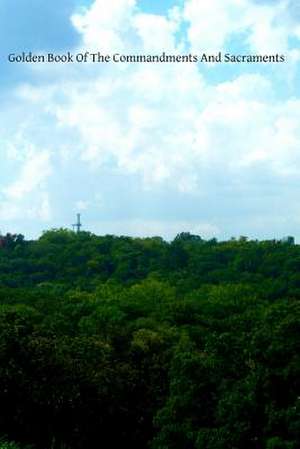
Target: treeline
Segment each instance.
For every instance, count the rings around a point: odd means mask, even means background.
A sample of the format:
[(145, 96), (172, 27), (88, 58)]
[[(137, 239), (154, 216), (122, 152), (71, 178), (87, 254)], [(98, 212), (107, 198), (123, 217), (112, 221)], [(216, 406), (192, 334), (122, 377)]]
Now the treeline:
[(100, 237), (84, 232), (77, 234), (64, 229), (45, 232), (38, 241), (27, 241), (20, 235), (7, 235), (0, 238), (0, 433), (3, 437), (1, 449), (75, 449), (119, 447), (138, 449), (297, 449), (300, 445), (300, 306), (300, 247), (289, 241), (248, 241), (244, 237), (226, 242), (206, 241), (197, 236), (182, 233), (169, 243), (158, 237), (141, 239), (110, 236)]

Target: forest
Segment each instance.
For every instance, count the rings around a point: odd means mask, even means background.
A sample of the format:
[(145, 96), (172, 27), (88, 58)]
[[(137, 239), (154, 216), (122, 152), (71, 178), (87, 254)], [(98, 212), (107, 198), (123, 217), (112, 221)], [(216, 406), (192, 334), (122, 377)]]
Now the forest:
[(242, 237), (228, 241), (204, 240), (199, 236), (184, 232), (169, 243), (159, 237), (145, 238), (117, 237), (112, 235), (98, 236), (88, 232), (76, 233), (65, 229), (46, 230), (38, 240), (27, 240), (21, 235), (7, 234), (0, 237), (0, 449), (91, 449), (128, 447), (132, 449), (300, 449), (300, 245), (294, 244), (293, 239), (257, 241)]

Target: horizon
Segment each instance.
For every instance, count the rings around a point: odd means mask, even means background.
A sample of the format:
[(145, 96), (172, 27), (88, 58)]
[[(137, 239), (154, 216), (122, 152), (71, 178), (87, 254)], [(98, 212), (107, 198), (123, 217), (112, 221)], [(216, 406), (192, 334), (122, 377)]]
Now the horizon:
[[(194, 237), (199, 237), (202, 241), (207, 242), (214, 240), (218, 243), (234, 242), (258, 242), (256, 243), (269, 242), (284, 243), (292, 245), (298, 245), (298, 244), (294, 236), (289, 235), (264, 239), (260, 239), (243, 235), (233, 236), (223, 239), (219, 239), (215, 236), (213, 236), (206, 238), (198, 234), (194, 234), (186, 230), (182, 230), (176, 234), (168, 238), (162, 236), (157, 234), (150, 235), (140, 234), (142, 235), (129, 234), (101, 233), (85, 228), (81, 221), (81, 213), (79, 219), (80, 227), (79, 231), (75, 229), (78, 224), (72, 224), (69, 226), (58, 226), (42, 230), (41, 234), (35, 237), (31, 238), (21, 233), (12, 233), (8, 231), (6, 234), (0, 231), (0, 238), (6, 235), (11, 235), (13, 236), (22, 235), (26, 241), (38, 241), (42, 236), (48, 232), (53, 232), (68, 231), (76, 235), (77, 234), (86, 233), (98, 237), (112, 237), (121, 238), (144, 239), (153, 239), (158, 238), (168, 243), (170, 243), (180, 236), (185, 234)], [(288, 240), (292, 238), (292, 242)]]

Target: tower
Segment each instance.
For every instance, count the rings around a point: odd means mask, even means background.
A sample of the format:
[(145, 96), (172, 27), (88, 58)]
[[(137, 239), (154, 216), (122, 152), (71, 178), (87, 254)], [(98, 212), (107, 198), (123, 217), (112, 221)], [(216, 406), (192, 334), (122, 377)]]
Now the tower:
[(77, 223), (76, 223), (72, 225), (73, 229), (74, 232), (76, 230), (77, 233), (79, 233), (81, 229), (82, 226), (81, 221), (81, 214), (78, 213), (77, 216)]

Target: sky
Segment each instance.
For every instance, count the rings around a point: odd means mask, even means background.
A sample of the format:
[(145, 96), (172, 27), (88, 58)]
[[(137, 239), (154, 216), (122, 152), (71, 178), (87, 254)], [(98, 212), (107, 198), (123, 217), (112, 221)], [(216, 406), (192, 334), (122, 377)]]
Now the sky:
[[(0, 233), (17, 232), (36, 239), (45, 230), (53, 228), (69, 228), (80, 211), (84, 229), (102, 235), (161, 236), (169, 240), (184, 231), (210, 238), (227, 239), (241, 235), (256, 239), (270, 239), (293, 235), (300, 242), (300, 82), (299, 72), (300, 50), (300, 8), (298, 0), (212, 0), (206, 3), (195, 0), (109, 0), (52, 0), (0, 0)], [(33, 64), (8, 62), (8, 54), (83, 53), (87, 51), (105, 54), (173, 55), (200, 54), (268, 55), (284, 54), (285, 63), (172, 63)]]

